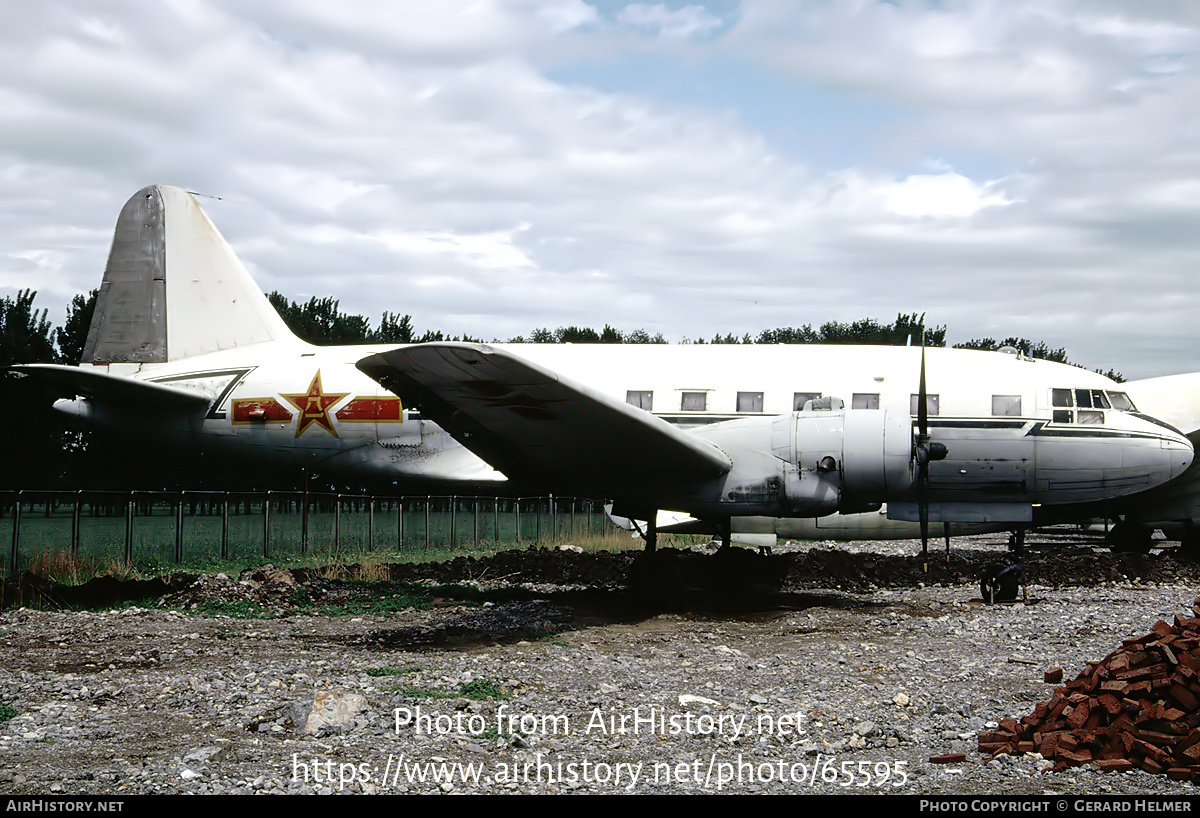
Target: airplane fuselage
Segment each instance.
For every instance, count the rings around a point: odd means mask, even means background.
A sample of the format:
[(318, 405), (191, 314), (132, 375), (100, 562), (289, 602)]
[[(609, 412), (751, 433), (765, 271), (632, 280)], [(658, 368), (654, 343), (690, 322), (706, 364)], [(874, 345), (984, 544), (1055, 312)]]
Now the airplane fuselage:
[[(721, 444), (728, 438), (762, 440), (755, 456), (698, 493), (728, 513), (814, 516), (853, 509), (855, 496), (869, 497), (864, 508), (875, 507), (881, 492), (889, 496), (893, 516), (913, 519), (909, 458), (920, 350), (902, 347), (542, 345), (496, 345), (619, 399), (647, 408), (661, 419)], [(203, 450), (384, 485), (411, 479), (453, 480), (476, 484), (504, 477), (356, 367), (357, 361), (395, 346), (316, 347), (298, 342), (255, 345), (165, 363), (88, 365), (92, 371), (197, 393), (207, 398), (205, 408), (181, 415), (128, 406), (114, 413), (85, 399), (60, 402), (59, 407), (111, 428)], [(1182, 437), (1122, 409), (1121, 389), (1112, 381), (1079, 368), (997, 353), (928, 349), (930, 427), (933, 439), (947, 446), (947, 459), (930, 464), (931, 521), (1028, 521), (1033, 506), (1098, 502), (1152, 488), (1183, 470), (1191, 452)], [(835, 446), (838, 472), (853, 474), (846, 487), (823, 486), (809, 459), (832, 452)], [(881, 430), (841, 444), (842, 423), (860, 426), (870, 418)], [(846, 409), (822, 413), (809, 400), (840, 397)], [(788, 482), (804, 485), (804, 506), (790, 509)], [(892, 416), (891, 444), (882, 439), (884, 414)], [(637, 452), (613, 452), (636, 470)], [(858, 492), (857, 479), (873, 481)]]

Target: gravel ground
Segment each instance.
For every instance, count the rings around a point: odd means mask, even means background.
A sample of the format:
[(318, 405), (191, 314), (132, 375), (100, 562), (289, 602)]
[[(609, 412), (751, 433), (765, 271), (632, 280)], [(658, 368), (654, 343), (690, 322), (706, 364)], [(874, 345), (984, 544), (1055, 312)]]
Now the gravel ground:
[[(1089, 767), (1054, 773), (1040, 757), (981, 759), (976, 736), (1007, 716), (1022, 717), (1053, 692), (1041, 675), (1059, 665), (1070, 680), (1083, 666), (1191, 606), (1198, 593), (1194, 572), (1151, 557), (1133, 577), (1108, 555), (1072, 585), (1030, 585), (1028, 603), (983, 606), (973, 581), (917, 588), (879, 573), (846, 581), (792, 576), (784, 591), (755, 606), (657, 609), (612, 586), (589, 590), (520, 582), (510, 575), (488, 601), (370, 615), (329, 616), (295, 612), (271, 619), (239, 619), (153, 606), (98, 612), (11, 610), (0, 613), (0, 712), (17, 712), (0, 726), (0, 792), (18, 794), (259, 793), (673, 793), (677, 792), (979, 794), (1157, 793), (1195, 795), (1194, 785), (1144, 773), (1102, 774)], [(887, 566), (887, 558), (913, 552), (911, 543), (796, 548), (799, 557)], [(208, 576), (165, 603), (181, 607), (255, 586)], [(1003, 556), (1000, 542), (972, 540), (955, 551), (981, 560)], [(332, 599), (339, 589), (313, 580), (304, 592)], [(965, 752), (966, 762), (935, 765), (930, 757)]]

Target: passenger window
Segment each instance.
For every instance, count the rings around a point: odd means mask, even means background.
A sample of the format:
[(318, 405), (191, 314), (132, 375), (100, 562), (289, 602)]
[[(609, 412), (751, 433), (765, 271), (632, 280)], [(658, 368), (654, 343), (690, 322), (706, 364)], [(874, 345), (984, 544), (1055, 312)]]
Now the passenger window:
[(814, 398), (811, 402), (811, 411), (840, 411), (844, 409), (844, 402), (842, 399), (829, 396)]
[(879, 409), (879, 393), (854, 393), (852, 396), (852, 409)]
[(648, 411), (652, 411), (653, 391), (632, 391), (627, 391), (627, 403), (641, 409)]
[(818, 400), (821, 396), (821, 392), (795, 392), (793, 396), (793, 411), (799, 411), (803, 410), (805, 403), (811, 400)]
[(737, 397), (737, 412), (742, 413), (761, 413), (763, 410), (763, 399), (764, 393), (760, 392), (738, 392)]
[[(926, 411), (929, 416), (939, 415), (940, 396), (933, 394), (926, 394)], [(918, 415), (919, 401), (919, 395), (913, 393), (910, 397), (910, 414), (914, 417)]]
[(686, 411), (706, 411), (706, 406), (707, 392), (682, 392), (681, 410)]
[(1102, 411), (1090, 410), (1080, 410), (1078, 413), (1078, 421), (1080, 424), (1095, 425), (1102, 425), (1104, 422), (1104, 414)]
[(1021, 395), (992, 395), (992, 414), (996, 416), (1019, 416), (1022, 414), (1021, 407)]

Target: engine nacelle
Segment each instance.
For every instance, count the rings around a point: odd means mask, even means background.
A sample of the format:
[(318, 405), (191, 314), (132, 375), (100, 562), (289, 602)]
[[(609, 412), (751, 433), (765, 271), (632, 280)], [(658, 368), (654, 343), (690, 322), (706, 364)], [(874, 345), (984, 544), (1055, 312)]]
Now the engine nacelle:
[(783, 464), (783, 500), (791, 513), (801, 516), (816, 516), (836, 512), (864, 511), (905, 494), (911, 489), (915, 478), (912, 462), (913, 444), (913, 425), (910, 415), (883, 410), (846, 410), (798, 412), (776, 418), (772, 431), (772, 452)]

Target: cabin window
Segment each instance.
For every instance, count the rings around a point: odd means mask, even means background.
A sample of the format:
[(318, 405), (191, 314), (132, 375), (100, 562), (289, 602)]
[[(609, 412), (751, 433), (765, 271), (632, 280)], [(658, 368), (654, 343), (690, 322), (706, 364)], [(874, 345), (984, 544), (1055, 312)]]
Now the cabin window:
[(1021, 416), (1022, 412), (1021, 407), (1021, 395), (992, 395), (992, 414), (996, 416)]
[(681, 411), (706, 411), (706, 406), (707, 392), (683, 392), (681, 402)]
[(1110, 401), (1112, 408), (1120, 411), (1133, 412), (1137, 411), (1135, 406), (1126, 393), (1110, 391), (1106, 393)]
[[(927, 415), (932, 416), (939, 414), (940, 396), (935, 394), (926, 394), (926, 409)], [(910, 414), (914, 417), (918, 415), (919, 403), (919, 394), (912, 394), (910, 397)]]
[(653, 391), (637, 391), (631, 390), (627, 392), (627, 403), (638, 408), (648, 411), (652, 411), (653, 395)]
[(852, 396), (852, 409), (879, 409), (879, 393), (854, 393)]
[(818, 392), (795, 392), (793, 396), (793, 411), (802, 411), (806, 403), (811, 400), (816, 400), (820, 398), (822, 393)]
[(764, 392), (737, 392), (737, 412), (742, 413), (762, 413)]

